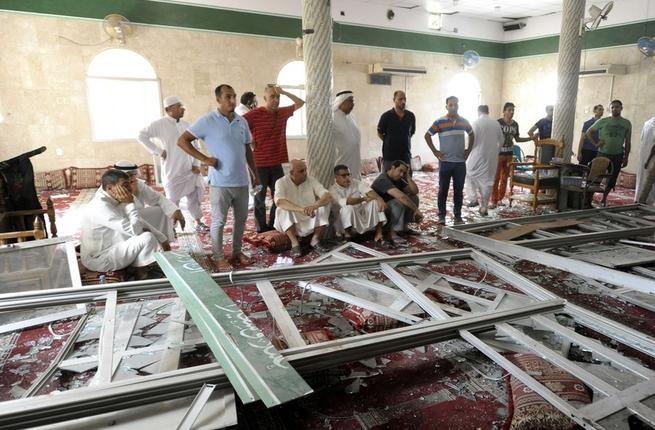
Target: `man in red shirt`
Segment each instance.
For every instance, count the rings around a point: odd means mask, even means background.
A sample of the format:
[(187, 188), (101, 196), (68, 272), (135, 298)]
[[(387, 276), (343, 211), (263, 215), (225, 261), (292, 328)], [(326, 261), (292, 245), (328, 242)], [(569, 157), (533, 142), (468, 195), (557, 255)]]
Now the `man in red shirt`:
[[(265, 105), (247, 112), (244, 116), (248, 123), (253, 138), (252, 144), (255, 161), (262, 188), (254, 197), (254, 214), (257, 232), (262, 232), (274, 229), (275, 214), (276, 206), (272, 204), (268, 224), (266, 220), (266, 213), (265, 200), (268, 187), (271, 191), (271, 195), (275, 196), (275, 182), (284, 176), (282, 164), (288, 162), (288, 157), (286, 137), (286, 127), (288, 118), (304, 105), (305, 101), (277, 86), (269, 83), (264, 90)], [(293, 105), (279, 108), (280, 95), (285, 95), (293, 101)]]

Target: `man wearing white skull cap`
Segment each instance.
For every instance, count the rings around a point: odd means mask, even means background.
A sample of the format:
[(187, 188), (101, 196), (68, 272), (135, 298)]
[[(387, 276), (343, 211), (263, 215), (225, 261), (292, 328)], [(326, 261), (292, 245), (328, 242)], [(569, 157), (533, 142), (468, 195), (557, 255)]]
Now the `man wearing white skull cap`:
[[(206, 232), (210, 229), (201, 220), (202, 216), (201, 203), (204, 193), (204, 186), (200, 172), (200, 162), (181, 150), (177, 145), (177, 141), (180, 135), (189, 127), (189, 123), (181, 119), (184, 115), (185, 108), (181, 99), (175, 95), (164, 98), (163, 106), (167, 114), (162, 118), (153, 122), (139, 133), (137, 140), (153, 154), (160, 157), (162, 165), (162, 180), (166, 195), (175, 206), (179, 206), (180, 200), (186, 198), (188, 211), (196, 221), (196, 230), (200, 232)], [(197, 141), (193, 144), (198, 147)]]
[(351, 114), (354, 107), (354, 96), (352, 91), (348, 90), (337, 92), (333, 105), (334, 116), (333, 137), (334, 145), (336, 149), (336, 164), (348, 166), (350, 173), (354, 179), (359, 180), (361, 177), (361, 155), (360, 151), (361, 141), (361, 134)]

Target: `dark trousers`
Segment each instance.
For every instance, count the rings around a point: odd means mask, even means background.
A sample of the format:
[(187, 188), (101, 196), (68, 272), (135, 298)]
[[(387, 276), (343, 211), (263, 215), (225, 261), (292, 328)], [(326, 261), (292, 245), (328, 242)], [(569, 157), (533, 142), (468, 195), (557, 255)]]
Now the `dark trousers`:
[(442, 217), (446, 215), (446, 204), (451, 178), (452, 178), (454, 193), (454, 206), (453, 211), (455, 217), (460, 217), (463, 200), (463, 191), (466, 174), (466, 162), (451, 162), (439, 161), (439, 180), (438, 203), (438, 216)]
[(598, 151), (586, 149), (582, 149), (581, 152), (581, 157), (580, 164), (584, 165), (588, 165), (597, 155)]
[(619, 154), (604, 154), (599, 151), (598, 156), (609, 158), (612, 167), (612, 171), (611, 176), (608, 180), (608, 183), (606, 189), (609, 193), (609, 190), (613, 190), (616, 184), (620, 171), (621, 171), (624, 155), (623, 153)]
[(262, 188), (254, 197), (254, 214), (257, 232), (262, 232), (268, 230), (272, 230), (274, 225), (276, 208), (275, 203), (272, 203), (268, 224), (266, 221), (266, 210), (265, 201), (268, 188), (270, 188), (272, 197), (274, 198), (275, 192), (275, 185), (276, 181), (284, 176), (283, 168), (280, 164), (275, 166), (267, 167), (257, 167), (259, 177)]

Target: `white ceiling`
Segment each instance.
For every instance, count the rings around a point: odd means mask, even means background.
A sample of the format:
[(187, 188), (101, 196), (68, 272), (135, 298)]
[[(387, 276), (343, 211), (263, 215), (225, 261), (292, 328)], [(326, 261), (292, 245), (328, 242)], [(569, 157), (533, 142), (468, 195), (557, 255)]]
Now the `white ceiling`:
[(392, 8), (415, 9), (423, 9), (429, 12), (440, 13), (453, 13), (463, 16), (502, 22), (520, 18), (540, 16), (562, 12), (562, 0), (436, 0), (358, 0), (367, 3), (380, 5)]
[[(406, 31), (450, 35), (458, 37), (507, 42), (551, 35), (559, 33), (563, 0), (331, 0), (332, 14), (334, 20), (341, 23), (371, 26)], [(151, 1), (180, 3), (248, 11), (276, 15), (301, 17), (302, 13), (302, 0), (149, 0)], [(655, 0), (614, 0), (614, 7), (608, 19), (601, 25), (606, 26), (655, 19)], [(444, 13), (441, 30), (436, 31), (428, 28), (429, 12)], [(528, 25), (521, 30), (504, 32), (501, 23), (509, 21), (519, 18)], [(574, 0), (585, 1), (587, 10), (592, 4), (601, 7), (610, 0)], [(393, 19), (387, 19), (387, 9), (392, 9), (395, 15)]]

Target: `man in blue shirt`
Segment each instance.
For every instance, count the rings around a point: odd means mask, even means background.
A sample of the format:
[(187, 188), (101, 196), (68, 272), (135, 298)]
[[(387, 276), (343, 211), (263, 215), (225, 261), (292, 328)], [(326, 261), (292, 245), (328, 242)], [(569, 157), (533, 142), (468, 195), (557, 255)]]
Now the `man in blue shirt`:
[[(193, 157), (210, 166), (209, 171), (210, 198), (212, 217), (210, 232), (214, 257), (220, 271), (231, 270), (231, 264), (224, 258), (223, 243), (223, 233), (229, 208), (232, 207), (234, 216), (232, 264), (246, 264), (251, 261), (241, 252), (242, 238), (247, 217), (249, 196), (248, 189), (248, 171), (245, 167), (246, 162), (253, 178), (253, 188), (260, 184), (250, 144), (252, 139), (248, 125), (244, 118), (234, 113), (236, 105), (236, 95), (232, 87), (226, 84), (221, 84), (215, 90), (218, 109), (201, 117), (182, 134), (178, 140), (178, 146)], [(190, 143), (196, 139), (203, 139), (210, 156), (201, 153)]]
[[(549, 105), (545, 107), (546, 113), (546, 117), (539, 119), (528, 131), (528, 135), (533, 139), (538, 136), (538, 140), (551, 139), (554, 108), (555, 106)], [(541, 164), (549, 164), (555, 153), (555, 146), (548, 145), (542, 147), (540, 160), (537, 161)], [(534, 131), (538, 131), (537, 135), (535, 135)]]
[[(463, 199), (463, 190), (466, 174), (466, 161), (474, 143), (474, 134), (470, 123), (464, 118), (458, 115), (458, 97), (450, 96), (446, 100), (447, 115), (437, 119), (425, 134), (425, 139), (432, 152), (439, 160), (438, 223), (445, 224), (446, 208), (446, 202), (451, 179), (452, 178), (454, 193), (454, 224), (460, 224), (464, 222), (461, 216), (461, 210)], [(433, 134), (439, 134), (439, 151), (435, 148), (432, 139)], [(468, 148), (465, 148), (465, 138), (468, 134)]]
[[(587, 165), (595, 158), (598, 152), (598, 148), (586, 137), (587, 130), (598, 120), (603, 117), (604, 107), (600, 104), (593, 107), (594, 116), (588, 120), (584, 122), (577, 152), (577, 159), (580, 164)], [(598, 140), (598, 133), (594, 132), (595, 139)]]

